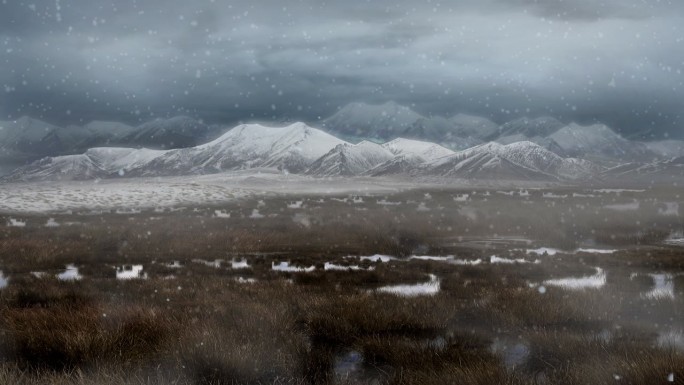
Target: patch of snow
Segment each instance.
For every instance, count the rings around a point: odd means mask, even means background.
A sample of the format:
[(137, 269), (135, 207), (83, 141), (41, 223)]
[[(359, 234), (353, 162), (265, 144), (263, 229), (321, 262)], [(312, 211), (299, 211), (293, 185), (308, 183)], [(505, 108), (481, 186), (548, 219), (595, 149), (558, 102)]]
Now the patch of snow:
[(446, 262), (450, 262), (454, 261), (454, 256), (414, 256), (416, 255), (409, 257), (409, 259), (413, 260), (434, 261)]
[(667, 244), (675, 246), (684, 246), (684, 232), (678, 231), (679, 232), (674, 232), (670, 234), (670, 235), (664, 242)]
[(634, 201), (629, 203), (614, 204), (603, 206), (607, 209), (617, 211), (634, 211), (639, 209), (640, 205), (639, 201), (635, 200)]
[(65, 268), (65, 271), (61, 273), (56, 276), (59, 280), (66, 281), (73, 281), (82, 279), (82, 277), (79, 273), (79, 268), (72, 264), (68, 264)]
[(579, 248), (575, 251), (578, 253), (582, 253), (599, 254), (612, 254), (618, 251), (619, 250), (611, 249), (604, 249), (584, 248)]
[(402, 204), (402, 202), (396, 202), (388, 201), (384, 199), (382, 199), (375, 202), (379, 205), (388, 206), (397, 206)]
[(431, 161), (446, 156), (454, 154), (453, 151), (434, 143), (407, 139), (399, 138), (381, 145), (395, 155), (412, 155), (417, 156), (426, 161)]
[(600, 268), (595, 268), (597, 273), (591, 276), (579, 277), (574, 277), (558, 279), (552, 279), (544, 281), (544, 284), (548, 286), (554, 286), (566, 289), (573, 290), (594, 289), (598, 289), (602, 287), (606, 284), (606, 273)]
[(129, 215), (132, 214), (140, 214), (141, 212), (141, 210), (140, 209), (130, 208), (119, 208), (115, 210), (116, 215), (117, 214)]
[(315, 270), (315, 266), (305, 267), (291, 266), (289, 262), (281, 262), (277, 264), (276, 264), (272, 262), (272, 270), (276, 271), (285, 272), (312, 272)]
[(375, 254), (377, 255), (367, 256), (362, 256), (358, 258), (362, 261), (367, 260), (373, 262), (381, 262), (385, 263), (391, 261), (391, 260), (395, 260), (398, 258), (391, 256), (383, 255)]
[(437, 294), (440, 290), (440, 281), (434, 274), (429, 274), (430, 279), (427, 283), (423, 283), (411, 285), (398, 285), (386, 286), (378, 288), (377, 291), (383, 293), (388, 293), (406, 297), (426, 296), (431, 296)]
[(237, 260), (232, 260), (231, 263), (231, 268), (234, 269), (242, 269), (249, 268), (250, 266), (246, 260), (236, 261)]
[(554, 193), (549, 192), (547, 193), (543, 193), (543, 198), (556, 199), (563, 199), (568, 197), (568, 195), (558, 195)]
[(265, 217), (264, 215), (260, 214), (259, 210), (254, 208), (249, 218), (254, 219), (261, 219)]
[(452, 198), (456, 202), (467, 202), (469, 199), (469, 194), (461, 194), (463, 195), (458, 195)]
[(206, 266), (216, 268), (221, 268), (224, 261), (220, 259), (217, 259), (213, 261), (209, 261), (200, 259), (193, 259), (192, 262), (205, 265)]
[(596, 189), (592, 192), (607, 194), (611, 193), (620, 194), (625, 192), (642, 193), (646, 191), (647, 190), (627, 189)]
[(479, 265), (483, 262), (481, 259), (471, 260), (457, 259), (455, 259), (449, 263), (456, 265), (470, 265), (472, 266)]
[(46, 227), (58, 227), (61, 225), (57, 222), (56, 222), (54, 218), (49, 218), (46, 223), (45, 226)]
[(662, 299), (675, 299), (674, 288), (674, 283), (673, 276), (669, 274), (649, 274), (653, 279), (654, 283), (654, 287), (648, 292), (642, 294), (642, 298), (657, 300)]
[[(329, 271), (353, 271), (366, 270), (357, 265), (353, 265), (347, 266), (335, 264), (334, 263), (326, 262), (324, 266), (324, 270)], [(373, 270), (375, 268), (371, 266), (369, 270)]]
[(116, 268), (116, 279), (120, 280), (143, 279), (147, 279), (147, 274), (143, 272), (143, 265), (124, 265)]
[(291, 203), (290, 203), (286, 206), (290, 209), (301, 209), (303, 205), (304, 201), (296, 201)]
[(430, 207), (429, 209), (424, 202), (420, 202), (416, 210), (420, 212), (425, 212), (430, 211)]
[(26, 223), (27, 222), (12, 218), (9, 218), (7, 225), (11, 227), (25, 227), (26, 225)]
[[(531, 263), (530, 261), (521, 258), (517, 259), (513, 259), (503, 258), (496, 256), (491, 256), (490, 259), (490, 264), (514, 264), (518, 263), (520, 264)], [(541, 261), (540, 260), (536, 260), (532, 263), (537, 264), (541, 263)]]
[(237, 277), (236, 280), (238, 283), (245, 284), (250, 284), (255, 283), (258, 281), (254, 278), (249, 278)]
[(674, 348), (680, 351), (684, 351), (684, 330), (668, 330), (660, 333), (657, 338), (657, 342), (658, 346), (668, 349)]
[(173, 262), (165, 264), (166, 267), (171, 268), (178, 269), (176, 268), (181, 268), (184, 266), (182, 265), (181, 265), (179, 261), (173, 261)]
[(665, 202), (665, 209), (659, 209), (659, 213), (660, 215), (669, 216), (678, 216), (679, 214), (679, 203), (675, 202)]
[(231, 214), (225, 210), (215, 210), (214, 212), (214, 216), (217, 218), (226, 218), (226, 219), (231, 217)]
[(562, 252), (562, 250), (552, 248), (542, 247), (541, 248), (535, 249), (527, 249), (526, 252), (528, 254), (535, 254), (540, 256), (547, 255), (552, 256)]

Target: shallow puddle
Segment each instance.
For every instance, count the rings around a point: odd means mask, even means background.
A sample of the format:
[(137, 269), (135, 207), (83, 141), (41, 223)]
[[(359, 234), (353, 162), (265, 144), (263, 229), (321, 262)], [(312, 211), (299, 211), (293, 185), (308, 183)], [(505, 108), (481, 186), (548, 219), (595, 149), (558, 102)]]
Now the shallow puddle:
[(381, 287), (377, 289), (378, 292), (395, 294), (400, 296), (409, 297), (422, 296), (426, 295), (430, 296), (439, 293), (440, 289), (440, 281), (434, 274), (429, 274), (430, 279), (428, 282), (424, 283), (409, 285), (394, 285)]
[(71, 281), (78, 280), (82, 279), (82, 277), (79, 273), (79, 269), (75, 265), (71, 264), (65, 266), (65, 271), (61, 273), (56, 276), (59, 280), (66, 281)]
[(2, 289), (8, 286), (9, 280), (9, 278), (5, 277), (4, 273), (1, 270), (0, 273), (0, 289)]
[(597, 273), (591, 276), (577, 277), (573, 277), (558, 279), (552, 279), (544, 281), (544, 285), (560, 287), (566, 289), (572, 290), (595, 289), (603, 287), (606, 283), (606, 275), (602, 268), (595, 268)]
[(674, 280), (672, 275), (668, 274), (649, 274), (649, 276), (653, 278), (654, 286), (649, 292), (641, 294), (643, 298), (654, 299), (675, 299), (674, 286)]

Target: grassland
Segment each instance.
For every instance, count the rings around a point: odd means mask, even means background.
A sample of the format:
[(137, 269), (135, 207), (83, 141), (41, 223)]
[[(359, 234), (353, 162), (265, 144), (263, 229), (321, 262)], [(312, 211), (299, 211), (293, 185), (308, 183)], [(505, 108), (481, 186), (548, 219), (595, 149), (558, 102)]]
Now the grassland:
[[(0, 226), (0, 268), (8, 284), (0, 290), (0, 384), (631, 384), (684, 383), (684, 248), (665, 243), (684, 229), (678, 189), (612, 192), (570, 188), (550, 190), (415, 190), (380, 196), (283, 196), (241, 200), (231, 204), (133, 212), (122, 211), (3, 215), (0, 224), (22, 222), (25, 226)], [(425, 285), (434, 275), (439, 290), (431, 295), (402, 296), (381, 289), (398, 285)], [(554, 284), (570, 277), (594, 277), (593, 286), (572, 289)], [(142, 265), (139, 279), (117, 279), (117, 267)], [(58, 280), (66, 265), (77, 267), (80, 280)], [(358, 258), (377, 254), (395, 257), (384, 262)], [(303, 271), (275, 271), (282, 261)], [(453, 256), (448, 259), (417, 259), (410, 256)], [(550, 248), (548, 253), (529, 253), (541, 247)]]

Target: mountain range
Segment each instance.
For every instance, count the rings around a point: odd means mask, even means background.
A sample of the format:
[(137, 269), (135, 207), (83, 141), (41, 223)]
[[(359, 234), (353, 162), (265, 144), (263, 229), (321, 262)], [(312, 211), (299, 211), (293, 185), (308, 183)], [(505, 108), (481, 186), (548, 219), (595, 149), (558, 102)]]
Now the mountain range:
[[(657, 142), (641, 142), (625, 139), (605, 125), (566, 125), (552, 118), (520, 119), (499, 126), (486, 119), (459, 114), (451, 118), (426, 118), (408, 108), (392, 103), (369, 105), (354, 103), (319, 124), (325, 131), (300, 123), (275, 127), (258, 124), (242, 124), (221, 134), (226, 128), (206, 125), (187, 117), (158, 120), (135, 127), (113, 122), (94, 122), (82, 127), (72, 126), (61, 128), (29, 118), (22, 118), (13, 122), (0, 122), (0, 157), (30, 161), (39, 155), (47, 155), (4, 176), (2, 181), (67, 180), (82, 180), (102, 178), (212, 174), (226, 171), (263, 168), (278, 169), (285, 173), (305, 174), (317, 177), (352, 176), (389, 176), (446, 178), (551, 181), (570, 181), (604, 179), (670, 180), (684, 177), (684, 142), (672, 140)], [(426, 140), (435, 136), (442, 140)]]
[(146, 147), (158, 149), (192, 147), (216, 138), (229, 128), (217, 125), (208, 125), (188, 117), (180, 116), (169, 119), (159, 119), (134, 127), (118, 122), (94, 121), (82, 126), (73, 125), (61, 127), (28, 117), (24, 117), (11, 121), (0, 121), (0, 176), (3, 169), (21, 165), (44, 157), (82, 153), (89, 148), (107, 146), (134, 147)]

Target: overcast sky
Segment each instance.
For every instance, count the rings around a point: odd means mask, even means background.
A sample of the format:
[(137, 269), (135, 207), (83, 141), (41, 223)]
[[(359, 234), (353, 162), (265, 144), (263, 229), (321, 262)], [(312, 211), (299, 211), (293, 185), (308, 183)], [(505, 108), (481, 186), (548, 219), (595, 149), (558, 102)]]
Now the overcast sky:
[(375, 103), (394, 100), (424, 113), (450, 116), (460, 112), (486, 116), (500, 123), (521, 116), (551, 115), (565, 121), (604, 121), (625, 134), (648, 133), (684, 137), (684, 1), (627, 0), (473, 0), (461, 1), (375, 0), (371, 1), (195, 0), (0, 0), (0, 118), (14, 118), (26, 114), (60, 124), (102, 119), (135, 122), (157, 116), (189, 115), (210, 122), (231, 123), (242, 120), (302, 120), (311, 122), (354, 100)]

